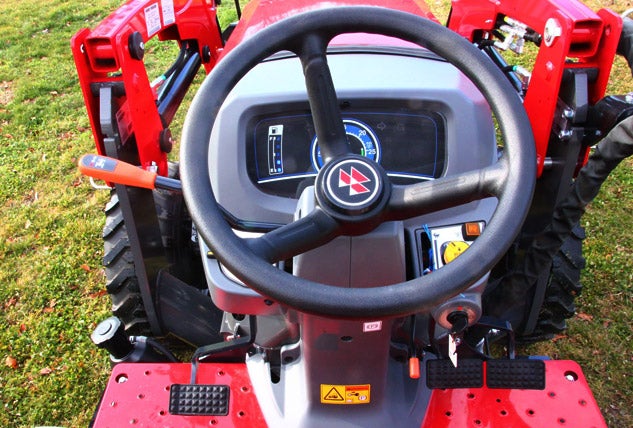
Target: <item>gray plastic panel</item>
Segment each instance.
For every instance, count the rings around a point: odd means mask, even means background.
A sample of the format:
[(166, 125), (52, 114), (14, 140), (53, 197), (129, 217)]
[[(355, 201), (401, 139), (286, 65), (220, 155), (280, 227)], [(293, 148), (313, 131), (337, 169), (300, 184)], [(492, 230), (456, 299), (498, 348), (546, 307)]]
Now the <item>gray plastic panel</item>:
[[(381, 99), (402, 100), (402, 106), (420, 105), (440, 113), (446, 118), (447, 149), (446, 175), (479, 168), (492, 163), (496, 155), (494, 128), (489, 109), (481, 95), (468, 80), (451, 65), (439, 60), (406, 56), (352, 53), (329, 55), (328, 60), (340, 101), (373, 102)], [(280, 224), (290, 222), (296, 205), (295, 199), (277, 197), (260, 192), (248, 177), (246, 163), (246, 125), (253, 117), (268, 113), (280, 113), (301, 107), (307, 108), (306, 91), (300, 64), (296, 57), (263, 62), (243, 78), (228, 97), (219, 115), (213, 132), (209, 158), (212, 182), (218, 202), (235, 217), (245, 222), (274, 223)]]

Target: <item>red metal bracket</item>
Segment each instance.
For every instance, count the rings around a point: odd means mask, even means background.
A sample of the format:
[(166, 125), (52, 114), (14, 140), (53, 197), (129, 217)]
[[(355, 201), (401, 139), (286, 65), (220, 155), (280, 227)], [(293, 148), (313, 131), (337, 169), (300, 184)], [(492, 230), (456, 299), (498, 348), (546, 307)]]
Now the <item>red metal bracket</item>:
[(160, 134), (164, 128), (156, 106), (156, 95), (151, 86), (142, 57), (135, 53), (131, 41), (134, 36), (136, 44), (145, 43), (156, 36), (160, 40), (175, 40), (180, 44), (186, 41), (195, 41), (207, 72), (212, 69), (223, 47), (214, 2), (209, 0), (176, 0), (159, 2), (155, 0), (130, 0), (105, 19), (94, 30), (82, 29), (73, 37), (71, 44), (79, 79), (99, 154), (106, 154), (100, 125), (99, 98), (92, 91), (91, 85), (96, 83), (123, 84), (124, 92), (118, 99), (119, 107), (127, 113), (119, 118), (119, 126), (134, 135), (137, 146), (141, 166), (147, 169), (156, 166), (160, 175), (167, 175), (167, 156), (161, 149), (159, 143)]
[(518, 20), (538, 32), (543, 38), (533, 69), (524, 104), (533, 129), (537, 152), (538, 174), (542, 172), (547, 151), (564, 69), (583, 68), (594, 68), (598, 70), (598, 78), (589, 84), (589, 101), (593, 104), (603, 97), (605, 92), (622, 27), (622, 20), (618, 15), (606, 9), (601, 9), (597, 14), (582, 4), (574, 0), (546, 0), (535, 2), (520, 0), (452, 0), (452, 11), (447, 26), (472, 41), (478, 33), (492, 31), (499, 16), (506, 16)]

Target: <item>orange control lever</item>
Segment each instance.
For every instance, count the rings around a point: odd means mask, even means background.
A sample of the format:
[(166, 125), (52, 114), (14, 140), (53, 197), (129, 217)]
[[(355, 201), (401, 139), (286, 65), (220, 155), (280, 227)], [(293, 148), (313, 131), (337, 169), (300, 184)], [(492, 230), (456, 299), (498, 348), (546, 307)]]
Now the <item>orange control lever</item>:
[(150, 189), (154, 190), (157, 176), (156, 172), (151, 172), (113, 158), (99, 155), (89, 154), (83, 156), (79, 161), (79, 169), (82, 174), (111, 183), (121, 184), (130, 186)]
[(411, 357), (409, 360), (409, 375), (411, 379), (419, 379), (420, 377), (420, 363), (418, 358), (416, 357)]

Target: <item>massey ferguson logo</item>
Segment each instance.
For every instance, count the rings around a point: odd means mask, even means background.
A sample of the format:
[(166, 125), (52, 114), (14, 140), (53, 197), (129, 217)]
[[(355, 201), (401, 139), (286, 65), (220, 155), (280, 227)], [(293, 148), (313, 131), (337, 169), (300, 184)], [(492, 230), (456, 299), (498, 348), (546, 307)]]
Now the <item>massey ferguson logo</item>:
[(370, 190), (363, 184), (372, 181), (354, 167), (352, 166), (349, 173), (342, 168), (339, 171), (339, 188), (349, 186), (349, 195), (352, 196), (370, 192)]
[(372, 204), (375, 200), (382, 188), (380, 178), (376, 170), (372, 167), (370, 163), (360, 159), (344, 159), (339, 162), (328, 171), (325, 180), (325, 192), (328, 196), (330, 202), (345, 210), (358, 208), (362, 209), (368, 204)]

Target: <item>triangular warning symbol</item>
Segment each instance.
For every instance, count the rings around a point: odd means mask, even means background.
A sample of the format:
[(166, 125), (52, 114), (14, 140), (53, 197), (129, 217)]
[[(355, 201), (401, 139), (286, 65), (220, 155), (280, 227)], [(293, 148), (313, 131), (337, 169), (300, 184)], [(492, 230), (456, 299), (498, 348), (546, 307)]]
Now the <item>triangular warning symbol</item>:
[(328, 401), (344, 401), (344, 399), (342, 395), (336, 390), (333, 386), (323, 398), (323, 400)]

